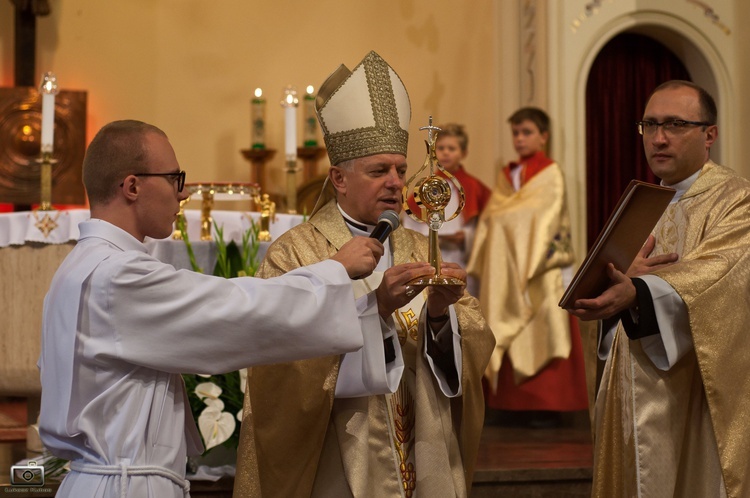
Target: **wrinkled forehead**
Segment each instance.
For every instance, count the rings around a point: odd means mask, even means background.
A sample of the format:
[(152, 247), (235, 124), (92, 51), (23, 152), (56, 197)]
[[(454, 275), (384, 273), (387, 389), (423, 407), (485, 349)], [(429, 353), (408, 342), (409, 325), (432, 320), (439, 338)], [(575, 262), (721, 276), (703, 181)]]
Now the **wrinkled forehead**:
[(363, 168), (380, 167), (384, 168), (393, 166), (398, 167), (406, 166), (407, 162), (406, 157), (400, 154), (377, 154), (375, 155), (367, 156), (353, 160), (352, 162), (357, 166)]

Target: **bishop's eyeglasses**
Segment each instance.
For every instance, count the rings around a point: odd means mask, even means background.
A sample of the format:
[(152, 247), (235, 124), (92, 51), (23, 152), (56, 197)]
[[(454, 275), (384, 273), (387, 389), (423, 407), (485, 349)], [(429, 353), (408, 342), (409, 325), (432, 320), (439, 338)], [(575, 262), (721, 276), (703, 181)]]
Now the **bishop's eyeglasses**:
[[(167, 178), (171, 181), (176, 183), (178, 192), (182, 192), (184, 188), (186, 177), (186, 172), (183, 170), (177, 172), (161, 173), (134, 173), (133, 176), (162, 176)], [(121, 183), (120, 186), (124, 186), (124, 183)]]
[(638, 133), (641, 135), (651, 135), (656, 133), (657, 129), (661, 126), (664, 133), (671, 136), (678, 135), (685, 132), (690, 128), (697, 126), (710, 126), (710, 123), (701, 121), (692, 121), (677, 119), (671, 119), (660, 123), (652, 120), (644, 120), (636, 122)]

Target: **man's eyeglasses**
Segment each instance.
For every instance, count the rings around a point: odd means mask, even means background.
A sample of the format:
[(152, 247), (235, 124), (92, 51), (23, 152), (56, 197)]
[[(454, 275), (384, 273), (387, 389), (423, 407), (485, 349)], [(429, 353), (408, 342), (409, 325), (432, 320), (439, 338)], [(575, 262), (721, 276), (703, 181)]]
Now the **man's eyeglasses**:
[(642, 135), (650, 135), (655, 133), (660, 125), (666, 135), (676, 135), (685, 132), (688, 128), (696, 126), (710, 126), (710, 123), (699, 121), (691, 121), (676, 119), (672, 119), (660, 123), (655, 121), (645, 120), (636, 122), (638, 133)]
[[(186, 176), (186, 172), (182, 170), (178, 172), (164, 173), (136, 173), (132, 176), (161, 176), (170, 178), (172, 182), (176, 182), (177, 186), (178, 192), (182, 192), (185, 184)], [(124, 184), (120, 184), (121, 187)]]

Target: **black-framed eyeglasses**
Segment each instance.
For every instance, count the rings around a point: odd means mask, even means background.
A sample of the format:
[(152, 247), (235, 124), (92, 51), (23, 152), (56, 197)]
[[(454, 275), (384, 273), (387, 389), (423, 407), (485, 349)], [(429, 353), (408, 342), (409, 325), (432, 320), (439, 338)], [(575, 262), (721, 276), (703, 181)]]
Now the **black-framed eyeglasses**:
[[(171, 182), (176, 182), (177, 186), (178, 192), (182, 192), (184, 188), (186, 177), (186, 172), (182, 170), (178, 172), (162, 173), (134, 173), (133, 176), (154, 176), (171, 177)], [(124, 186), (123, 182), (120, 186)]]
[(650, 135), (656, 132), (659, 126), (661, 126), (664, 132), (670, 135), (674, 135), (682, 133), (691, 127), (698, 126), (710, 126), (711, 124), (707, 122), (682, 120), (678, 119), (671, 119), (660, 123), (655, 121), (645, 120), (636, 122), (638, 133), (642, 135)]

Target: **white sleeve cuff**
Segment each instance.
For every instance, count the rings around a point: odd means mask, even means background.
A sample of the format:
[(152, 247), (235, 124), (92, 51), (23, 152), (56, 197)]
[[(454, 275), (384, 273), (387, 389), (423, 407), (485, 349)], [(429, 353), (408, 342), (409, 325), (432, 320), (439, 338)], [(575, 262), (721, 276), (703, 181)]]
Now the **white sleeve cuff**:
[[(404, 363), (394, 324), (391, 318), (387, 321), (382, 320), (378, 312), (377, 303), (374, 292), (370, 292), (356, 300), (356, 307), (359, 314), (359, 323), (363, 336), (364, 346), (360, 350), (342, 355), (335, 391), (335, 398), (344, 398), (366, 396), (396, 392), (404, 367)], [(395, 360), (389, 363), (385, 362), (384, 340), (392, 341), (396, 356)]]
[(620, 321), (614, 321), (613, 325), (604, 331), (603, 327), (604, 321), (599, 321), (597, 326), (598, 336), (598, 340), (597, 355), (600, 360), (606, 360), (610, 353), (613, 344), (615, 332)]
[[(433, 341), (437, 343), (439, 346), (446, 345), (452, 349), (455, 370), (457, 374), (458, 380), (456, 390), (452, 390), (443, 371), (436, 366), (432, 358), (427, 354), (426, 345), (424, 349), (423, 354), (431, 369), (441, 391), (448, 398), (456, 397), (462, 395), (462, 385), (461, 381), (462, 373), (462, 357), (461, 338), (456, 314), (453, 304), (449, 308), (449, 319), (437, 333), (433, 332), (427, 321), (427, 306), (423, 306), (422, 315), (420, 321), (424, 323), (425, 333), (430, 334)], [(444, 351), (447, 349), (440, 347)], [(425, 338), (425, 341), (430, 339)]]
[(651, 293), (660, 334), (641, 339), (641, 343), (646, 353), (657, 368), (666, 371), (672, 367), (689, 351), (693, 349), (693, 345), (689, 322), (689, 318), (686, 305), (680, 296), (666, 281), (655, 275), (644, 275), (639, 277), (647, 284)]

